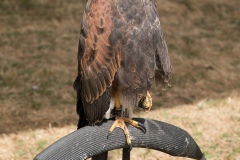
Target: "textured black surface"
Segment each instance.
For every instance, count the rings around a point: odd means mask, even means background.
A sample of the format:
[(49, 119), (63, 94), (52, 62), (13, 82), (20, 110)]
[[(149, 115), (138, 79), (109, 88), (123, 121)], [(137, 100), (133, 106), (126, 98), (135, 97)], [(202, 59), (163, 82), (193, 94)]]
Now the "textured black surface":
[[(33, 160), (54, 160), (59, 159), (70, 160), (83, 160), (93, 156), (110, 150), (127, 147), (125, 136), (122, 130), (117, 127), (107, 140), (107, 134), (110, 128), (113, 123), (113, 120), (108, 120), (110, 121), (105, 122), (98, 126), (97, 125), (93, 127), (89, 126), (84, 127), (62, 138), (47, 148), (36, 156)], [(204, 159), (202, 153), (200, 149), (192, 137), (185, 131), (177, 127), (163, 122), (147, 119), (134, 119), (143, 123), (147, 129), (146, 135), (139, 130), (130, 125), (128, 127), (131, 137), (133, 147), (137, 147), (153, 149), (158, 150), (164, 152), (173, 156), (187, 157), (199, 160)]]

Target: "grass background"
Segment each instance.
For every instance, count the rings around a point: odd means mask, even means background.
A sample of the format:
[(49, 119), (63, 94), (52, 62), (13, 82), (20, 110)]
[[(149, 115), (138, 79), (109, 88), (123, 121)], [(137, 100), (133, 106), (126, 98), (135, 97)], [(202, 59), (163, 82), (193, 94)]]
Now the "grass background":
[[(0, 0), (0, 156), (0, 160), (19, 159), (31, 159), (39, 152), (58, 139), (76, 129), (77, 117), (75, 110), (75, 93), (71, 87), (77, 73), (77, 53), (80, 23), (85, 6), (86, 0), (20, 0), (16, 1), (8, 0)], [(152, 111), (147, 114), (140, 111), (135, 111), (135, 116), (161, 120), (181, 127), (189, 132), (197, 141), (208, 159), (235, 160), (240, 160), (240, 80), (240, 9), (240, 1), (236, 0), (227, 1), (223, 0), (207, 0), (203, 1), (187, 0), (157, 0), (158, 7), (162, 26), (168, 46), (173, 68), (172, 88), (163, 91), (164, 87), (153, 87), (152, 92), (154, 103)], [(164, 159), (187, 159), (185, 158), (175, 158), (158, 152), (145, 149), (133, 149), (132, 159), (147, 159), (151, 160)], [(120, 159), (120, 149), (110, 152), (110, 159)]]

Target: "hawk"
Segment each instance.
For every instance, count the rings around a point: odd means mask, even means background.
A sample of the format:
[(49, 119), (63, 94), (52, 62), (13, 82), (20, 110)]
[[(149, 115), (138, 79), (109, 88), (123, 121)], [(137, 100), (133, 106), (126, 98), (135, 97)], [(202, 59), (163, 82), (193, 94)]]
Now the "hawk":
[(131, 146), (131, 142), (129, 133), (125, 123), (131, 124), (146, 133), (146, 129), (141, 123), (131, 120), (133, 107), (140, 107), (147, 111), (151, 109), (152, 103), (152, 99), (149, 91), (154, 81), (165, 83), (170, 79), (172, 69), (168, 53), (167, 45), (166, 45), (161, 27), (156, 5), (156, 0), (88, 0), (81, 24), (81, 29), (79, 41), (78, 56), (78, 74), (74, 84), (74, 88), (77, 92), (77, 112), (79, 116), (78, 128), (88, 125), (93, 125), (115, 116), (115, 122), (108, 132), (110, 133), (117, 127), (123, 128), (127, 143)]

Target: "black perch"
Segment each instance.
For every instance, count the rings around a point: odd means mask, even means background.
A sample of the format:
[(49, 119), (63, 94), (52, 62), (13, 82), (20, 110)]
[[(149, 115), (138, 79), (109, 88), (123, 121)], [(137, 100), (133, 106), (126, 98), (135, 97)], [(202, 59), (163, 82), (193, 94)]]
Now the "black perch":
[[(51, 145), (36, 156), (33, 160), (84, 160), (93, 156), (112, 150), (122, 148), (127, 148), (128, 146), (126, 142), (124, 132), (119, 128), (115, 129), (113, 133), (112, 133), (107, 140), (107, 136), (109, 129), (113, 124), (114, 120), (107, 120), (109, 121), (104, 121), (101, 125), (97, 125), (93, 127), (89, 126), (84, 127), (69, 134), (59, 140)], [(198, 160), (206, 160), (204, 156), (199, 147), (192, 137), (184, 130), (170, 124), (155, 120), (138, 118), (133, 118), (136, 120), (144, 124), (148, 131), (144, 134), (141, 130), (137, 129), (131, 125), (128, 125), (128, 127), (131, 137), (133, 147), (154, 149), (168, 154), (173, 156), (180, 157), (186, 157)]]

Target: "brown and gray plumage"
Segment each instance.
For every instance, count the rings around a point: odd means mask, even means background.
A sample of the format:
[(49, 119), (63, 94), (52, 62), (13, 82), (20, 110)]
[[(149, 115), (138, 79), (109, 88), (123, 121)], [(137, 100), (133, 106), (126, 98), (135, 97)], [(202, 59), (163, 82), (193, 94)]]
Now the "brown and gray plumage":
[(171, 73), (171, 65), (166, 44), (164, 38), (160, 23), (155, 0), (88, 0), (86, 8), (83, 17), (80, 36), (78, 54), (78, 74), (73, 86), (77, 92), (77, 112), (80, 117), (78, 128), (87, 125), (93, 125), (98, 122), (102, 121), (104, 117), (109, 118), (109, 115), (105, 115), (107, 111), (110, 113), (109, 107), (114, 108), (115, 97), (118, 96), (122, 107), (122, 116), (132, 118), (132, 107), (137, 106), (140, 99), (148, 91), (155, 80), (163, 83), (169, 80)]

